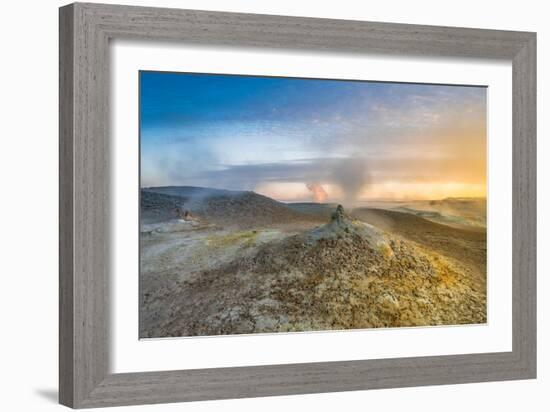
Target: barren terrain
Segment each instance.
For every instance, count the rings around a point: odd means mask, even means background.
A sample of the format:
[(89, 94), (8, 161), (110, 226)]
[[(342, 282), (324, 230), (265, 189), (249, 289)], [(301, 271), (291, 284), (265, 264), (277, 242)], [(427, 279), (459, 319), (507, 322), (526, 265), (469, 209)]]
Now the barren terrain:
[(252, 192), (240, 192), (190, 187), (142, 188), (141, 197), (140, 275), (140, 334), (142, 338), (319, 330), (486, 323), (486, 250), (485, 201), (478, 199), (455, 199), (409, 204), (389, 202), (346, 210), (335, 204), (303, 203), (285, 204)]

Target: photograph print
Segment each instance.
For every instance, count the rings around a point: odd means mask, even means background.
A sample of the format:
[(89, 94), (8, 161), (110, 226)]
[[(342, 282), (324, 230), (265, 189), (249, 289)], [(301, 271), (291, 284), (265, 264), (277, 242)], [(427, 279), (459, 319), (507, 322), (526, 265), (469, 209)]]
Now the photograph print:
[(486, 183), (486, 86), (429, 84), (144, 71), (139, 71), (140, 187), (139, 338), (152, 338), (300, 332), (483, 324), (487, 322)]

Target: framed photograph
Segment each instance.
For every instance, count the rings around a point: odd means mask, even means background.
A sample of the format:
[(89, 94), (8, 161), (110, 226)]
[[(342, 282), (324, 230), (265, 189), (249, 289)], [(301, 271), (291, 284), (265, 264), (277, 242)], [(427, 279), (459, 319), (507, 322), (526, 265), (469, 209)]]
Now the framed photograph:
[(60, 403), (75, 408), (265, 396), (536, 378), (536, 37), (535, 33), (76, 3), (60, 8)]

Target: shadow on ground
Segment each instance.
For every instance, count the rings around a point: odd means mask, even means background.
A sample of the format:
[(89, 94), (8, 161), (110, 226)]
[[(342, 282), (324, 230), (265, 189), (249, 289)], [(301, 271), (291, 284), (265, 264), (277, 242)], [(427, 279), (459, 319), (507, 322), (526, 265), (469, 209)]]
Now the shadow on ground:
[(37, 395), (50, 402), (56, 403), (57, 405), (58, 401), (58, 391), (55, 389), (37, 389), (35, 392)]

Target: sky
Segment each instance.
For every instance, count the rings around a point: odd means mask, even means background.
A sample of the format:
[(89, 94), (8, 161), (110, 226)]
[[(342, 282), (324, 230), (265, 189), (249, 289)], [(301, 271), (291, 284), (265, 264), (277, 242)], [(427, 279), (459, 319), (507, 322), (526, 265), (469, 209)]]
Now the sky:
[(372, 200), (421, 200), (451, 197), (486, 197), (486, 87), (479, 87), (378, 82), (154, 72), (141, 71), (140, 78), (141, 187), (176, 185), (209, 187), (236, 190), (250, 190), (285, 202), (308, 201), (354, 203)]

